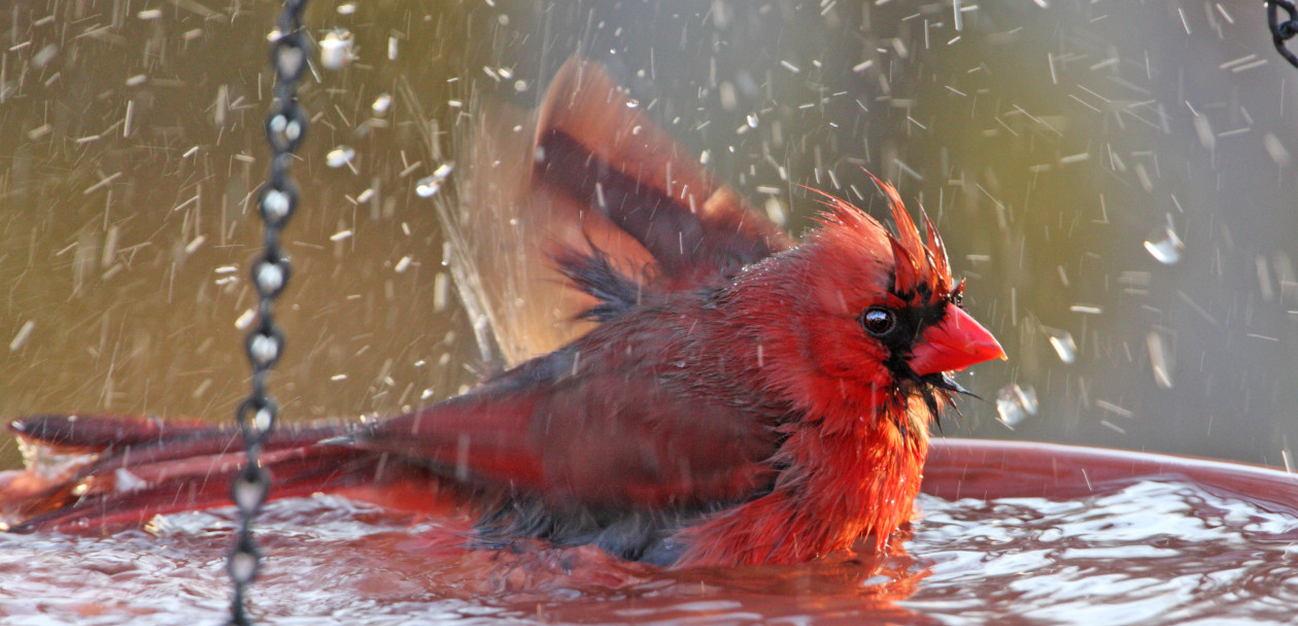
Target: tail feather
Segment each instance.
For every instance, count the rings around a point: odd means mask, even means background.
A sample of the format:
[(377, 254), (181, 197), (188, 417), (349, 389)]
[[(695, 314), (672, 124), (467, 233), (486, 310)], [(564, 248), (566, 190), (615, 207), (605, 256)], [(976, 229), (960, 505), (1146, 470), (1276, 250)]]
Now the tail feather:
[[(200, 509), (230, 504), (230, 482), (246, 460), (236, 427), (113, 416), (42, 415), (17, 420), (9, 427), (28, 444), (58, 452), (88, 452), (43, 489), (27, 494), (0, 494), (0, 520), (7, 520), (13, 533), (79, 528), (127, 522), (139, 523), (163, 513)], [(272, 497), (292, 497), (375, 482), (385, 470), (383, 456), (342, 446), (315, 445), (322, 440), (343, 437), (355, 431), (358, 425), (327, 423), (283, 428), (265, 442), (262, 461), (273, 477)], [(394, 463), (386, 472), (391, 475), (399, 474)]]
[[(229, 454), (192, 460), (186, 465), (192, 470), (203, 464), (209, 468), (206, 472), (178, 471), (133, 488), (105, 488), (104, 482), (122, 485), (122, 475), (106, 476), (86, 493), (80, 493), (80, 486), (90, 484), (85, 480), (64, 482), (51, 491), (31, 499), (17, 514), (23, 520), (8, 528), (12, 532), (21, 533), (57, 531), (123, 524), (141, 524), (160, 514), (198, 510), (231, 504), (230, 485), (242, 464), (242, 454)], [(265, 464), (273, 479), (272, 496), (276, 498), (302, 496), (321, 491), (330, 491), (372, 482), (380, 478), (380, 458), (360, 451), (333, 447), (295, 449), (279, 453)]]
[(59, 449), (83, 449), (96, 451), (118, 446), (128, 446), (151, 441), (160, 441), (190, 434), (211, 431), (215, 427), (194, 421), (174, 420), (165, 420), (155, 417), (143, 418), (130, 416), (108, 415), (85, 416), (62, 414), (48, 414), (23, 417), (10, 423), (9, 429), (20, 437)]

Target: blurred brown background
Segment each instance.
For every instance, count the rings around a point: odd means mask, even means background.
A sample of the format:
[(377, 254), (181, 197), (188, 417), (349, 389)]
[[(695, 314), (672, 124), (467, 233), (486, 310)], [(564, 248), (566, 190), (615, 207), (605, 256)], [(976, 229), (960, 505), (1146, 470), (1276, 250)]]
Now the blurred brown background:
[[(418, 182), (453, 160), (476, 97), (534, 106), (557, 66), (577, 51), (608, 65), (653, 117), (758, 205), (789, 215), (789, 228), (800, 231), (814, 206), (796, 185), (809, 185), (881, 209), (859, 164), (896, 182), (911, 206), (923, 204), (945, 235), (957, 271), (969, 278), (968, 306), (1002, 338), (1011, 361), (979, 366), (960, 379), (988, 402), (968, 401), (946, 435), (1019, 438), (1204, 455), (1280, 465), (1298, 432), (1295, 410), (1295, 213), (1292, 204), (1298, 73), (1272, 50), (1262, 7), (1232, 3), (1008, 0), (988, 2), (603, 2), (315, 2), (306, 18), (317, 41), (338, 28), (351, 38), (354, 61), (341, 72), (318, 68), (303, 88), (303, 102), (315, 117), (295, 174), (307, 193), (287, 238), (295, 272), (281, 311), (291, 350), (270, 381), (288, 419), (391, 413), (453, 394), (481, 371), (468, 322), (448, 284), (434, 199), (417, 194)], [(261, 127), (270, 92), (265, 39), (278, 7), (273, 2), (18, 2), (0, 12), (0, 417), (47, 411), (109, 411), (228, 419), (248, 387), (238, 320), (254, 302), (245, 277), (261, 231), (249, 204), (267, 169)], [(1041, 411), (1009, 428), (997, 419), (996, 392), (1010, 383), (1035, 390)], [(1166, 252), (1168, 227), (1182, 243), (1176, 263), (1159, 261), (1144, 244)], [(0, 468), (20, 463), (13, 443), (0, 443)], [(340, 147), (354, 155), (348, 164), (330, 168), (330, 152)], [(1065, 332), (1077, 347), (1069, 364), (1049, 339), (1066, 347)], [(433, 198), (455, 196), (450, 183)]]

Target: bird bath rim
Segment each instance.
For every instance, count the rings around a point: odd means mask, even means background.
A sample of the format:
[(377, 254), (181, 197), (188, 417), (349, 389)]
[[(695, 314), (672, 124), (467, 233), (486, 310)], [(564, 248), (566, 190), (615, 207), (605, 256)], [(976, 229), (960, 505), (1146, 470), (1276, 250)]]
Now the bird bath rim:
[(965, 498), (990, 499), (1020, 497), (1042, 497), (1052, 500), (1076, 499), (1114, 491), (1142, 481), (1155, 480), (1178, 480), (1191, 482), (1217, 494), (1244, 498), (1257, 505), (1276, 512), (1298, 513), (1298, 476), (1278, 468), (1214, 459), (1073, 445), (1025, 441), (936, 438), (931, 443), (922, 492), (948, 500)]

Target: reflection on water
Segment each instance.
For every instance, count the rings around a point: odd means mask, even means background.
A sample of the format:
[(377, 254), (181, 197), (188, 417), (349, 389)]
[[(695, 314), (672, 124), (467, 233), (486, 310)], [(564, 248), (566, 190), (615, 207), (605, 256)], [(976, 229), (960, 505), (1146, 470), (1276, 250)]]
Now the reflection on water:
[[(394, 514), (336, 496), (272, 502), (260, 524), (267, 559), (263, 576), (254, 589), (255, 612), (269, 623), (406, 624), (442, 620), (455, 623), (497, 623), (524, 620), (552, 623), (724, 623), (786, 619), (803, 623), (1003, 623), (1016, 620), (1065, 624), (1289, 623), (1298, 592), (1291, 582), (1289, 553), (1298, 527), (1298, 511), (1265, 508), (1184, 482), (1144, 481), (1087, 497), (1061, 501), (1028, 497), (948, 500), (923, 495), (923, 514), (901, 552), (887, 556), (841, 555), (805, 566), (736, 568), (672, 572), (612, 559), (593, 549), (557, 550), (531, 543), (500, 552), (461, 549), (465, 520), (426, 519)], [(147, 529), (100, 537), (0, 535), (0, 612), (13, 624), (94, 619), (150, 624), (221, 620), (227, 599), (223, 560), (233, 522), (230, 510), (161, 516)]]

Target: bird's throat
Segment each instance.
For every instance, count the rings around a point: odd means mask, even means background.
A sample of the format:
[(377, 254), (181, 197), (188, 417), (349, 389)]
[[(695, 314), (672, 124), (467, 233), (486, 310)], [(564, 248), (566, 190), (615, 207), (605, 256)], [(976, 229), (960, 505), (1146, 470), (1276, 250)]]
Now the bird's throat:
[(805, 477), (794, 516), (798, 520), (794, 526), (808, 529), (821, 540), (816, 557), (836, 550), (848, 550), (858, 538), (874, 537), (876, 550), (881, 550), (896, 527), (911, 518), (914, 499), (918, 493), (928, 446), (927, 420), (916, 411), (889, 403), (873, 419), (865, 418), (859, 428), (844, 430), (828, 435), (811, 431), (793, 444)]
[(706, 565), (804, 562), (836, 551), (849, 550), (857, 540), (873, 536), (875, 550), (882, 550), (897, 527), (912, 518), (914, 500), (918, 493), (928, 446), (927, 429), (915, 428), (903, 435), (894, 424), (914, 417), (888, 415), (888, 410), (860, 419), (860, 428), (826, 431), (812, 423), (801, 423), (792, 431), (773, 460), (784, 466), (771, 493), (717, 515), (681, 534), (690, 546), (679, 565)]

